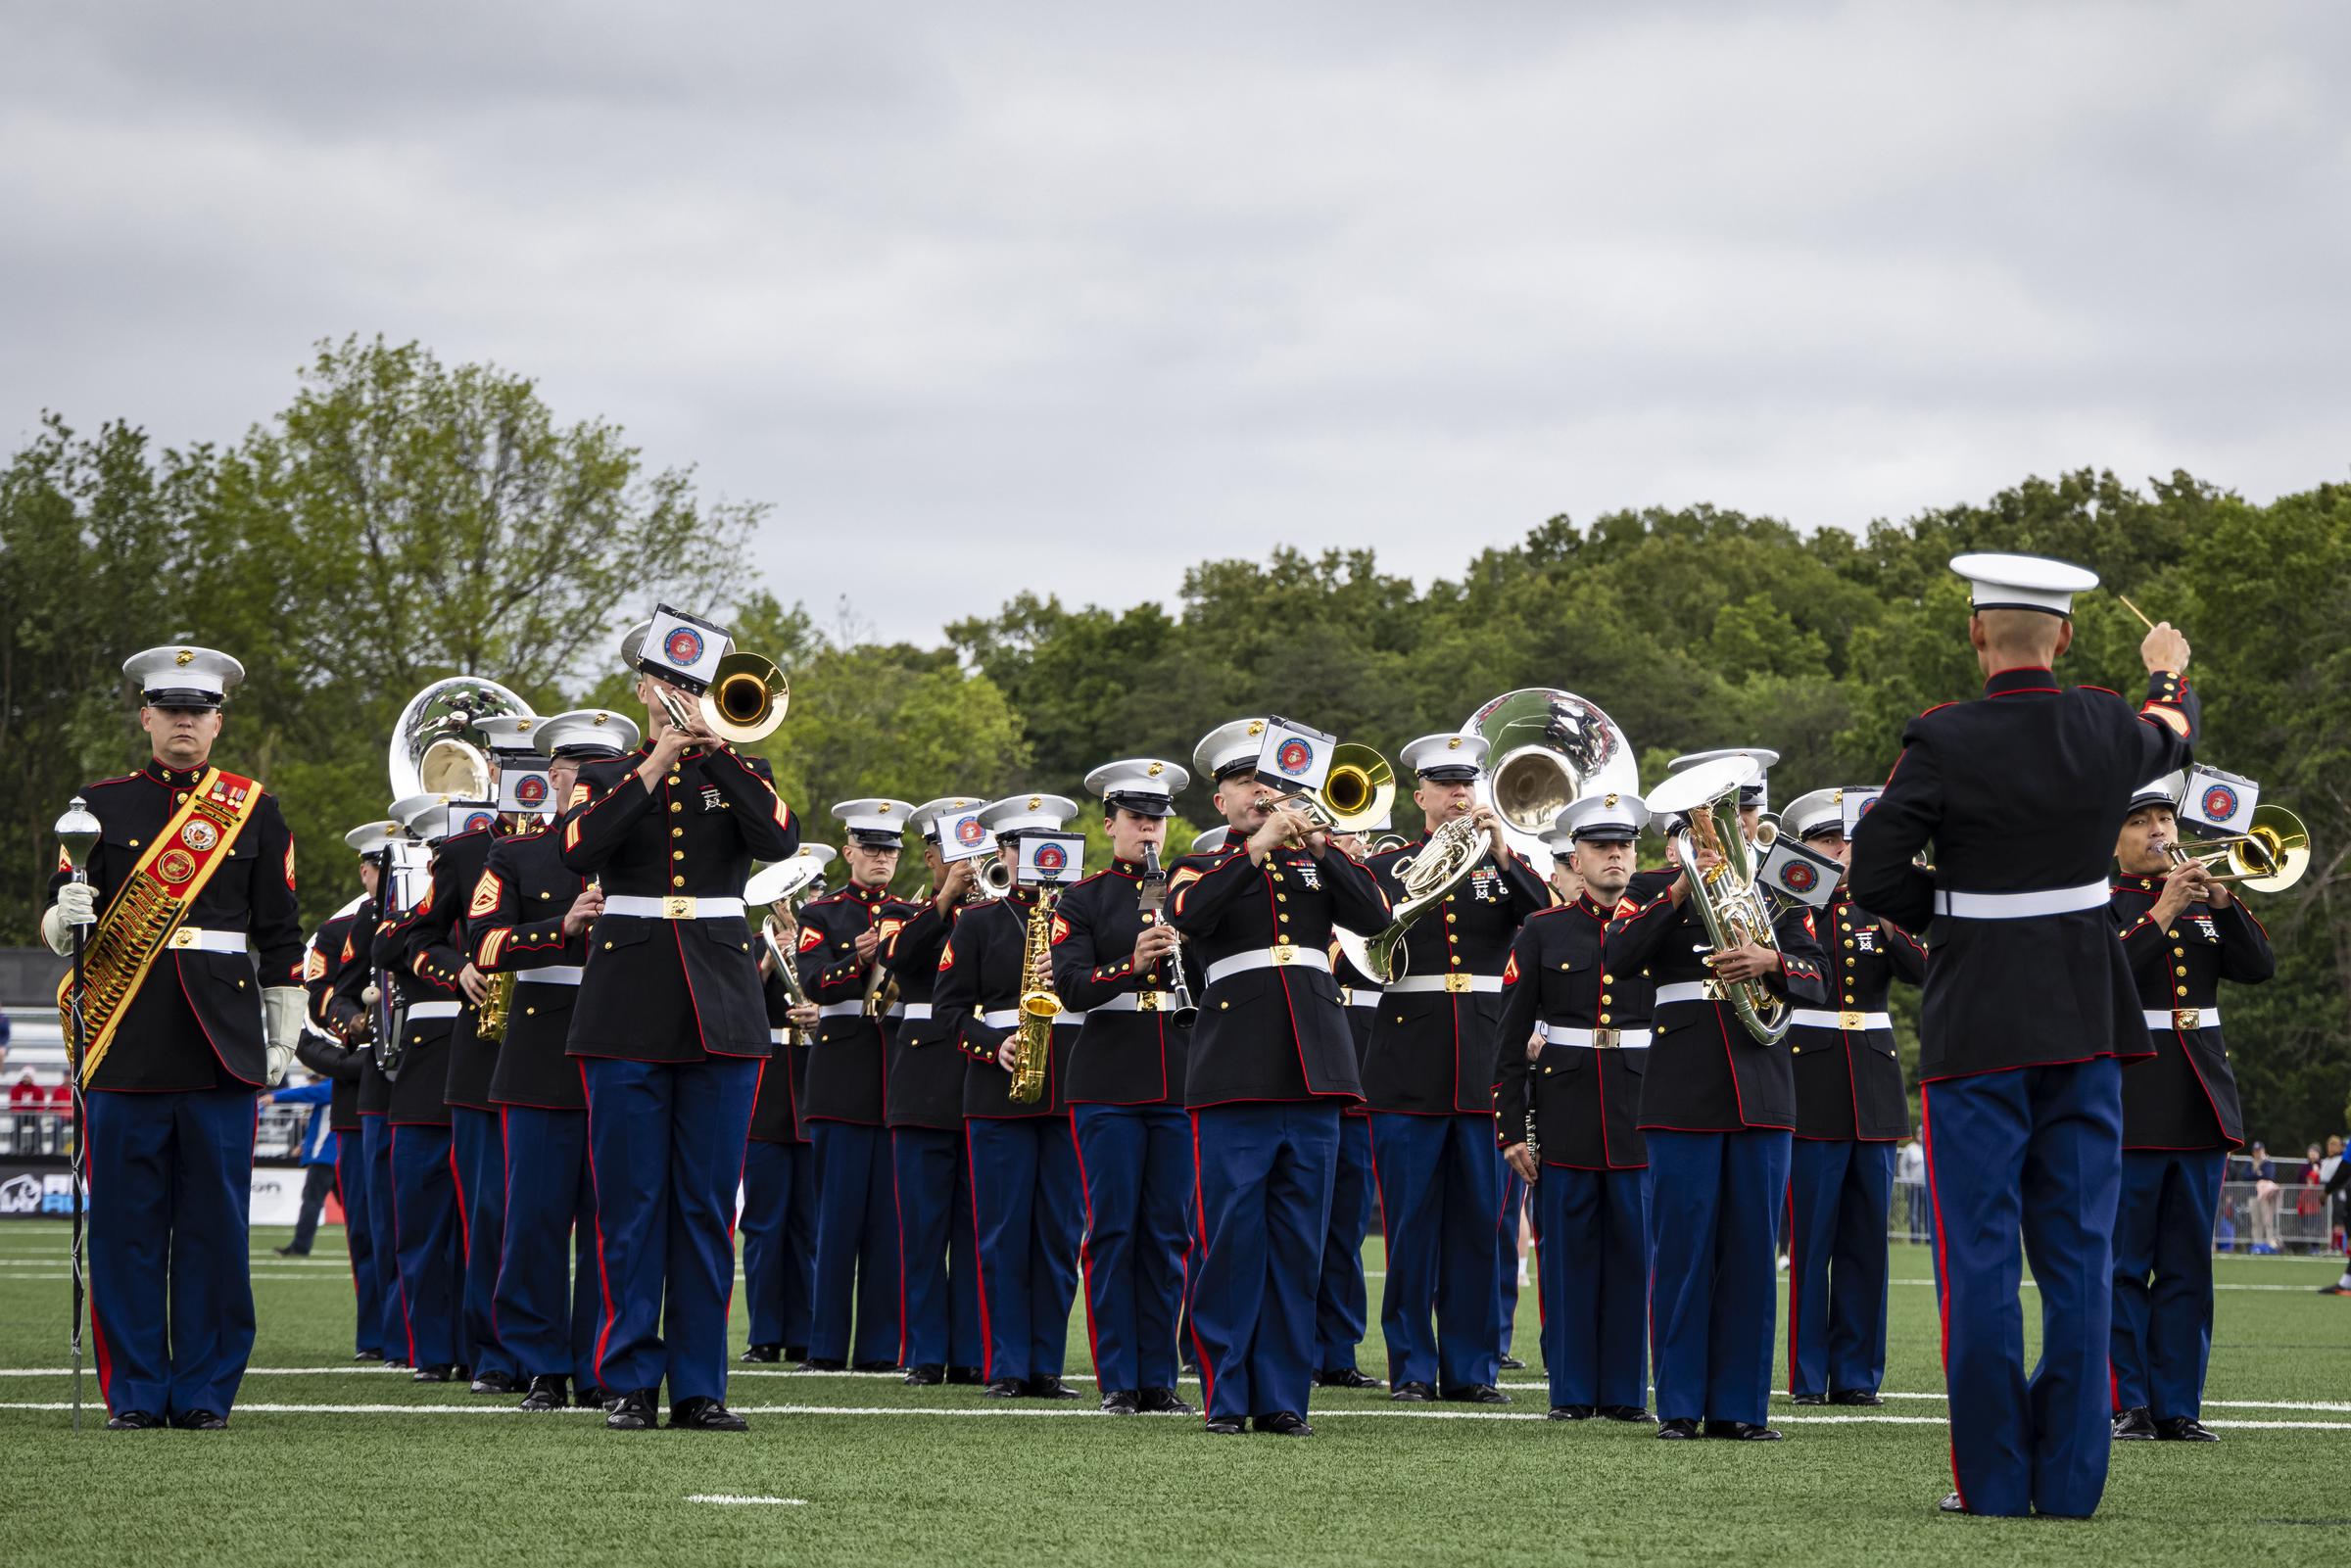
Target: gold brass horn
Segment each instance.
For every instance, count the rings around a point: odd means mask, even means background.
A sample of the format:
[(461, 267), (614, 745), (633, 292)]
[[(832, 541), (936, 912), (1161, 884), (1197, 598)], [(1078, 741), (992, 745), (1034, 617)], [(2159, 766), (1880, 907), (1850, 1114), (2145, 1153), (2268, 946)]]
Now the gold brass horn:
[(750, 744), (765, 738), (782, 723), (789, 709), (790, 689), (788, 678), (774, 662), (758, 654), (739, 650), (726, 653), (719, 662), (710, 685), (697, 701), (703, 726), (731, 744)]
[(488, 679), (466, 676), (433, 682), (410, 698), (396, 722), (390, 743), (388, 772), (394, 800), (422, 792), (474, 801), (492, 795), (491, 747), (476, 721), (493, 717), (533, 716), (532, 708), (511, 690)]
[(1333, 748), (1332, 761), (1319, 799), (1333, 821), (1333, 832), (1341, 833), (1359, 832), (1391, 811), (1396, 790), (1392, 766), (1375, 748), (1358, 743), (1341, 743)]
[[(2175, 842), (2167, 848), (2174, 865), (2197, 864), (2206, 868), (2211, 881), (2241, 884), (2254, 892), (2280, 892), (2294, 885), (2307, 871), (2313, 853), (2308, 831), (2298, 815), (2284, 807), (2264, 803), (2256, 807), (2246, 832), (2197, 841), (2192, 850)], [(2225, 860), (2230, 868), (2226, 874), (2212, 870)]]
[(1568, 690), (1537, 688), (1514, 690), (1489, 699), (1461, 728), (1489, 741), (1485, 777), (1477, 785), (1477, 799), (1490, 803), (1504, 820), (1512, 847), (1541, 865), (1551, 858), (1542, 836), (1553, 828), (1559, 810), (1581, 796), (1612, 790), (1639, 793), (1639, 768), (1626, 734), (1597, 704)]

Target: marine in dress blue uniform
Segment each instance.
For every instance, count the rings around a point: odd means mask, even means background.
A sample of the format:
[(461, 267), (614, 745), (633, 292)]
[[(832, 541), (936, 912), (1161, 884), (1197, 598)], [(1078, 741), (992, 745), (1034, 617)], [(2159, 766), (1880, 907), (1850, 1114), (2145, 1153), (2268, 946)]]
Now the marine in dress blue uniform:
[(1488, 859), (1412, 927), (1403, 941), (1399, 973), (1385, 987), (1362, 1069), (1387, 1256), (1380, 1319), (1388, 1350), (1391, 1398), (1409, 1402), (1444, 1399), (1496, 1405), (1510, 1401), (1495, 1385), (1501, 1354), (1497, 1277), (1504, 1182), (1492, 1123), (1504, 967), (1522, 921), (1553, 903), (1547, 881), (1509, 843), (1495, 809), (1472, 800), (1488, 742), (1473, 734), (1419, 736), (1401, 750), (1402, 763), (1419, 776), (1415, 798), (1425, 819), (1423, 833), (1367, 862), (1391, 904), (1406, 897), (1402, 876), (1442, 823), (1466, 816), (1488, 835)]
[(1161, 852), (1175, 794), (1189, 783), (1189, 772), (1173, 762), (1144, 758), (1108, 763), (1086, 775), (1085, 786), (1101, 797), (1114, 859), (1106, 870), (1074, 885), (1058, 902), (1052, 952), (1055, 989), (1066, 1004), (1086, 1014), (1063, 1081), (1083, 1185), (1085, 1227), (1080, 1257), (1091, 1350), (1103, 1410), (1115, 1414), (1194, 1412), (1177, 1395), (1177, 1347), (1196, 1177), (1183, 1094), (1191, 1020), (1176, 1011), (1176, 967), (1185, 962), (1163, 909), (1141, 908), (1146, 891), (1164, 900), (1168, 869), (1151, 879), (1145, 856)]
[(680, 678), (707, 680), (727, 640), (720, 629), (662, 615), (624, 642), (624, 660), (640, 667), (639, 696), (648, 706), (650, 740), (615, 761), (583, 763), (562, 827), (561, 858), (571, 872), (600, 879), (605, 901), (593, 932), (566, 1048), (581, 1069), (588, 1110), (602, 1310), (597, 1349), (597, 1383), (616, 1399), (605, 1419), (609, 1430), (642, 1431), (654, 1425), (659, 1385), (667, 1382), (671, 1428), (724, 1432), (744, 1426), (724, 1404), (735, 1208), (760, 1072), (773, 1050), (743, 891), (754, 859), (783, 860), (798, 848), (799, 823), (776, 794), (766, 760), (738, 752), (700, 725), (682, 733), (670, 724), (658, 696)]
[[(1369, 1113), (1360, 1100), (1343, 1108), (1328, 1227), (1316, 1296), (1316, 1386), (1360, 1389), (1377, 1388), (1380, 1382), (1359, 1370), (1358, 1350), (1368, 1328), (1368, 1301), (1363, 1250), (1372, 1217), (1376, 1193), (1371, 1155)], [(1379, 982), (1356, 968), (1335, 940), (1331, 950), (1332, 972), (1356, 1048), (1359, 1077), (1383, 995)], [(1389, 818), (1384, 814), (1360, 833), (1334, 834), (1331, 843), (1360, 862), (1370, 855), (1370, 835), (1391, 832)], [(1195, 844), (1194, 854), (1223, 844), (1227, 829), (1211, 830), (1214, 844)]]
[[(1712, 986), (1722, 964), (1731, 978), (1756, 978), (1795, 1005), (1816, 1005), (1825, 998), (1822, 958), (1809, 913), (1799, 906), (1780, 910), (1773, 919), (1777, 952), (1758, 943), (1716, 954), (1688, 893), (1688, 870), (1678, 867), (1659, 892), (1612, 922), (1604, 949), (1604, 969), (1614, 975), (1648, 970), (1655, 982), (1653, 1045), (1640, 1110), (1652, 1173), (1653, 1325), (1659, 1438), (1773, 1441), (1780, 1435), (1767, 1422), (1777, 1306), (1777, 1241), (1785, 1208), (1796, 1095), (1787, 1041), (1767, 1045), (1753, 1038)], [(1759, 770), (1739, 796), (1742, 830), (1751, 835), (1768, 795)], [(1766, 768), (1777, 754), (1749, 748), (1676, 758), (1677, 766), (1745, 755)]]
[(99, 1378), (112, 1429), (224, 1427), (255, 1338), (247, 1222), (258, 1090), (276, 1085), (292, 1060), (306, 1007), (292, 840), (276, 801), (259, 784), (211, 765), (224, 692), (244, 674), (236, 659), (211, 649), (166, 647), (135, 654), (122, 666), (141, 690), (140, 720), (154, 752), (140, 772), (88, 785), (79, 793), (102, 829), (76, 883), (62, 854), (40, 927), (53, 952), (72, 952), (72, 925), (87, 927), (91, 1037), (84, 1069), (90, 1308)]
[(2185, 780), (2175, 773), (2135, 791), (2119, 837), (2112, 905), (2155, 1057), (2123, 1074), (2123, 1171), (2115, 1233), (2110, 1366), (2116, 1440), (2220, 1441), (2198, 1418), (2213, 1323), (2212, 1236), (2228, 1154), (2243, 1142), (2242, 1117), (2219, 1003), (2219, 983), (2259, 984), (2273, 976), (2276, 961), (2265, 931), (2241, 899), (2198, 867), (2173, 868), (2165, 849), (2179, 840), (2178, 804)]
[(841, 802), (832, 809), (846, 829), (842, 855), (848, 879), (838, 892), (806, 904), (800, 912), (799, 974), (807, 993), (821, 1010), (819, 1032), (810, 1052), (805, 1114), (812, 1133), (818, 1191), (813, 1312), (806, 1368), (883, 1370), (897, 1367), (903, 1334), (899, 1270), (898, 1210), (888, 1117), (888, 1043), (896, 1022), (868, 1005), (888, 977), (881, 959), (882, 944), (920, 913), (917, 906), (888, 892), (913, 806), (901, 800), (874, 798)]
[(378, 1005), (375, 940), (390, 922), (381, 902), (381, 858), (392, 843), (406, 836), (405, 825), (393, 818), (352, 829), (344, 840), (367, 862), (367, 894), (355, 914), (336, 967), (325, 1008), (330, 1027), (355, 1049), (359, 1074), (355, 1099), (359, 1127), (358, 1200), (370, 1235), (375, 1281), (372, 1297), (378, 1315), (375, 1339), (382, 1346), (386, 1367), (411, 1367), (413, 1360), (398, 1268), (389, 1117), (391, 1082), (376, 1064), (376, 1033), (384, 1009)]
[[(1607, 929), (1626, 892), (1646, 807), (1639, 795), (1603, 791), (1563, 807), (1547, 838), (1559, 861), (1573, 860), (1580, 890), (1572, 902), (1536, 913), (1521, 927), (1506, 966), (1499, 1080), (1495, 1094), (1497, 1137), (1516, 1173), (1531, 1181), (1535, 1210), (1542, 1331), (1552, 1419), (1648, 1422), (1647, 1320), (1651, 1248), (1648, 1154), (1638, 1120), (1652, 1044), (1650, 981), (1638, 972), (1616, 974), (1606, 965)], [(1511, 1046), (1541, 1036), (1537, 1057)]]
[[(527, 1384), (522, 1410), (546, 1411), (603, 1402), (593, 1360), (601, 1301), (595, 1251), (596, 1213), (586, 1105), (579, 1069), (567, 1054), (567, 1043), (601, 891), (562, 862), (560, 836), (552, 827), (532, 825), (494, 841), (469, 895), (464, 928), (472, 963), (483, 975), (512, 974), (506, 1026), (482, 1092), (498, 1109), (503, 1168), (480, 1178), (497, 1180), (502, 1236), (493, 1287), (493, 1315), (504, 1350)], [(548, 749), (547, 781), (553, 802), (570, 798), (584, 763), (615, 761), (640, 742), (637, 724), (610, 710), (585, 709), (535, 722), (535, 743)]]
[[(2109, 1352), (2112, 1244), (2122, 1164), (2122, 1061), (2153, 1050), (2113, 918), (2107, 869), (2128, 803), (2140, 782), (2185, 764), (2199, 707), (2185, 681), (2186, 641), (2166, 624), (2141, 642), (2147, 696), (2137, 708), (2109, 690), (2062, 688), (2049, 666), (2071, 644), (2070, 596), (2096, 585), (2092, 573), (2034, 557), (1964, 555), (1951, 563), (1974, 587), (1969, 635), (1987, 679), (1981, 699), (1939, 706), (1911, 721), (1885, 791), (1854, 832), (1849, 881), (1861, 906), (1926, 936), (1934, 955), (1924, 983), (1919, 1078), (1939, 1259), (1954, 1483), (1947, 1512), (2089, 1516), (2102, 1495), (2110, 1449)], [(2031, 1259), (2042, 1317), (2041, 1360), (2029, 1379), (2022, 1358), (2020, 1258)], [(1932, 841), (1934, 870), (1912, 860)]]
[[(367, 890), (320, 926), (305, 958), (306, 1021), (304, 1034), (297, 1047), (297, 1060), (314, 1074), (333, 1083), (328, 1121), (336, 1135), (334, 1192), (344, 1212), (346, 1246), (353, 1273), (355, 1307), (354, 1360), (378, 1362), (384, 1358), (383, 1315), (368, 1201), (364, 1145), (359, 1102), (364, 1051), (350, 1044), (338, 1023), (334, 1006), (335, 986), (356, 924), (366, 915)], [(361, 862), (363, 887), (373, 890), (375, 867)]]
[(817, 1217), (813, 1149), (804, 1113), (809, 1043), (819, 1019), (813, 1003), (795, 1003), (786, 980), (786, 966), (796, 966), (799, 929), (795, 898), (821, 896), (810, 879), (838, 858), (833, 847), (804, 841), (792, 859), (761, 868), (745, 887), (753, 918), (765, 910), (766, 929), (757, 945), (773, 1056), (761, 1076), (744, 1169), (741, 1228), (748, 1341), (741, 1359), (751, 1364), (805, 1360), (813, 1312), (814, 1258)]
[(1247, 718), (1219, 727), (1194, 749), (1195, 771), (1217, 782), (1215, 800), (1230, 831), (1223, 848), (1179, 862), (1171, 879), (1170, 916), (1206, 978), (1185, 1079), (1198, 1171), (1196, 1275), (1190, 1320), (1203, 1373), (1207, 1432), (1233, 1436), (1253, 1420), (1259, 1431), (1304, 1437), (1316, 1367), (1316, 1299), (1327, 1233), (1342, 1107), (1362, 1098), (1356, 1049), (1327, 959), (1334, 926), (1377, 931), (1389, 921), (1388, 900), (1372, 875), (1289, 807), (1269, 810), (1276, 791), (1256, 776), (1267, 721)]
[[(975, 1225), (985, 1392), (991, 1398), (1076, 1399), (1063, 1379), (1068, 1322), (1076, 1291), (1084, 1198), (1064, 1097), (1069, 1030), (1051, 1030), (1043, 1093), (1025, 1105), (1010, 1099), (1010, 1047), (1019, 1019), (1029, 926), (1038, 893), (1017, 883), (1004, 897), (964, 911), (942, 948), (933, 997), (935, 1021), (954, 1033), (967, 1057), (963, 1103)], [(1011, 857), (1024, 833), (1059, 832), (1077, 812), (1074, 801), (1055, 795), (1023, 795), (992, 802), (980, 819)]]
[[(984, 1381), (970, 1164), (963, 1115), (966, 1061), (953, 1031), (936, 1012), (935, 989), (947, 937), (976, 895), (977, 859), (946, 861), (941, 839), (942, 817), (961, 821), (984, 804), (978, 797), (949, 795), (919, 805), (911, 824), (921, 842), (931, 885), (919, 911), (885, 943), (882, 959), (898, 987), (897, 1017), (888, 1063), (888, 1117), (897, 1199), (904, 1341), (900, 1354), (909, 1386), (976, 1385)], [(981, 829), (974, 849), (988, 842)]]
[[(1827, 1007), (1797, 1009), (1788, 1036), (1797, 1089), (1798, 1117), (1790, 1176), (1788, 1391), (1798, 1404), (1878, 1405), (1886, 1354), (1889, 1234), (1896, 1141), (1909, 1132), (1908, 1104), (1886, 998), (1893, 980), (1917, 985), (1925, 974), (1927, 951), (1913, 934), (1856, 905), (1844, 881), (1817, 917), (1829, 969)], [(1871, 792), (1829, 788), (1799, 797), (1783, 814), (1783, 830), (1813, 851), (1843, 862), (1847, 855), (1847, 802)]]

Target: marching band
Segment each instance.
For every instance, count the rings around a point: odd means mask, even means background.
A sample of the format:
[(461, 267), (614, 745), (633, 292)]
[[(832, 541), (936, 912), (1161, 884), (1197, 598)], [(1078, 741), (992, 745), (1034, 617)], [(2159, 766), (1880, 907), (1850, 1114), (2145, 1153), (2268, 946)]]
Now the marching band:
[[(238, 662), (207, 648), (152, 648), (127, 660), (154, 760), (82, 791), (41, 928), (78, 967), (61, 992), (86, 1110), (91, 1315), (110, 1428), (226, 1426), (256, 1330), (244, 1229), (254, 1104), (297, 1056), (331, 1087), (357, 1309), (354, 1354), (542, 1411), (595, 1405), (620, 1430), (742, 1431), (725, 1400), (738, 1225), (751, 1361), (891, 1373), (1007, 1400), (1073, 1400), (1065, 1331), (1081, 1288), (1095, 1398), (1106, 1414), (1191, 1413), (1182, 1372), (1196, 1367), (1206, 1432), (1307, 1436), (1315, 1388), (1371, 1388), (1362, 1245), (1376, 1206), (1387, 1259), (1378, 1316), (1392, 1400), (1505, 1404), (1521, 1207), (1531, 1207), (1550, 1418), (1653, 1423), (1659, 1438), (1769, 1441), (1780, 1254), (1789, 1268), (1784, 1389), (1799, 1404), (1877, 1405), (1885, 1365), (1893, 1142), (1910, 1132), (1889, 987), (1924, 986), (1920, 1086), (1944, 1319), (1956, 1512), (2089, 1514), (2115, 1440), (2218, 1441), (2197, 1419), (2213, 1309), (2209, 1237), (2225, 1153), (2242, 1139), (2216, 987), (2269, 977), (2269, 942), (2232, 883), (2281, 887), (2309, 857), (2298, 823), (2192, 760), (2199, 713), (2181, 635), (2152, 626), (2139, 703), (2054, 678), (2088, 572), (2030, 556), (1959, 556), (1986, 690), (1912, 720), (1885, 788), (1816, 787), (1770, 821), (1766, 748), (1686, 755), (1646, 793), (1623, 732), (1572, 692), (1517, 691), (1401, 750), (1418, 832), (1389, 832), (1396, 784), (1376, 754), (1271, 713), (1219, 725), (1190, 759), (1121, 758), (1086, 776), (1110, 862), (1085, 876), (1079, 802), (1049, 794), (839, 802), (840, 852), (808, 842), (756, 749), (789, 700), (781, 675), (707, 620), (664, 606), (622, 642), (644, 721), (593, 708), (542, 719), (493, 681), (437, 682), (401, 716), (388, 818), (351, 832), (361, 893), (302, 943), (293, 842), (272, 795), (211, 761)], [(2026, 1255), (2040, 1285), (2044, 1360), (2026, 1377), (2016, 1290)], [(1224, 826), (1171, 846), (1176, 798), (1198, 777)], [(889, 891), (914, 845), (928, 887), (912, 900)]]

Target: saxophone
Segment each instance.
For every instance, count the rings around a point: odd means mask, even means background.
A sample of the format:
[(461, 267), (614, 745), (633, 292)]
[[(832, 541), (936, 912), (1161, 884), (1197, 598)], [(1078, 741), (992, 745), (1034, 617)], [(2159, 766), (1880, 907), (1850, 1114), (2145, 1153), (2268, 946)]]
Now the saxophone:
[(1064, 1008), (1052, 988), (1050, 949), (1052, 926), (1060, 888), (1049, 884), (1039, 889), (1036, 904), (1028, 921), (1009, 1096), (1015, 1104), (1033, 1104), (1042, 1097), (1046, 1083), (1053, 1022)]
[(512, 1002), (517, 982), (517, 971), (502, 970), (488, 975), (488, 993), (478, 1011), (477, 1033), (481, 1039), (503, 1045), (510, 1019)]

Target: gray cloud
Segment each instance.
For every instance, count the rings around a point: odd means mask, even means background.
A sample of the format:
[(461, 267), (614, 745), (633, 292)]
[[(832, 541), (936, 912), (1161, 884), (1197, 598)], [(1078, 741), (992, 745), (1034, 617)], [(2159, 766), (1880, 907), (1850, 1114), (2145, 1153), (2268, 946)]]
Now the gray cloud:
[(660, 463), (696, 461), (710, 490), (777, 503), (760, 561), (773, 587), (823, 611), (843, 594), (883, 633), (917, 638), (1028, 585), (1113, 604), (1173, 594), (1189, 559), (1363, 542), (1423, 578), (1559, 512), (1703, 499), (1848, 528), (2087, 461), (2136, 475), (2183, 466), (2260, 498), (2341, 476), (2350, 327), (2336, 298), (2351, 260), (2351, 112), (2324, 73), (2351, 42), (2351, 16), (2332, 6), (1336, 7), (72, 7), (0, 21), (0, 292), (10, 303), (0, 433), (28, 431), (39, 407), (139, 420), (168, 442), (228, 438), (283, 403), (312, 339), (374, 330), (532, 372), (561, 414), (613, 417)]

